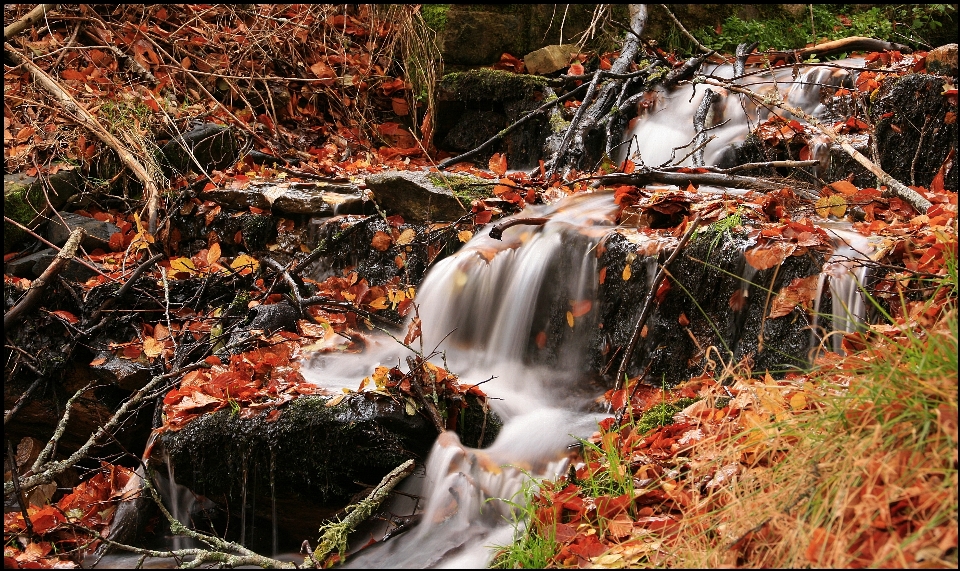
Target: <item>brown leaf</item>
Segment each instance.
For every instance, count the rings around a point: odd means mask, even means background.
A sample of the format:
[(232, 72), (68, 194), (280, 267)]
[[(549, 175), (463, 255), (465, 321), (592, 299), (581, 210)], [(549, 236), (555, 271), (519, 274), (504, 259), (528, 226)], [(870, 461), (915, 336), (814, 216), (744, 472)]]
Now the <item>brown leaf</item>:
[(819, 276), (815, 274), (802, 278), (796, 278), (787, 286), (782, 289), (774, 300), (771, 309), (769, 316), (771, 318), (781, 317), (790, 314), (798, 304), (808, 308), (818, 291)]
[(796, 250), (797, 245), (780, 241), (772, 241), (765, 244), (762, 244), (744, 253), (745, 260), (753, 267), (758, 270), (765, 270), (779, 265)]
[(372, 240), (371, 244), (374, 249), (381, 252), (385, 251), (391, 247), (393, 240), (391, 236), (382, 231), (377, 231)]
[(501, 153), (496, 153), (489, 159), (489, 167), (491, 171), (501, 177), (505, 176), (507, 169), (507, 165), (506, 156)]

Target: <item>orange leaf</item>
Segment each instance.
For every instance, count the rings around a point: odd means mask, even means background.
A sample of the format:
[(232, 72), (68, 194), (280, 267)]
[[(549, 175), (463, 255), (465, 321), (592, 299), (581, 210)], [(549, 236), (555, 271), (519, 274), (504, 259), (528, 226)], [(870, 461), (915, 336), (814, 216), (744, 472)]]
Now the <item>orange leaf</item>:
[(831, 182), (829, 186), (836, 191), (845, 195), (850, 196), (855, 194), (860, 190), (850, 182), (846, 180), (841, 180), (832, 183)]
[(377, 231), (372, 240), (371, 244), (374, 249), (381, 252), (385, 251), (391, 247), (393, 240), (391, 236), (382, 231)]
[(61, 310), (53, 311), (51, 313), (59, 317), (70, 324), (76, 324), (79, 320), (75, 315), (67, 311)]
[(592, 304), (591, 300), (577, 300), (570, 302), (571, 306), (571, 312), (574, 317), (580, 317), (590, 312), (592, 308)]
[(774, 241), (766, 244), (763, 244), (745, 252), (744, 256), (747, 262), (753, 267), (758, 270), (765, 270), (779, 265), (796, 250), (797, 245), (779, 241)]
[(221, 248), (219, 243), (214, 243), (209, 249), (206, 256), (207, 264), (211, 266), (219, 260), (221, 256)]
[(501, 153), (496, 153), (489, 159), (489, 167), (491, 171), (501, 177), (505, 176), (507, 169), (507, 163), (506, 156)]

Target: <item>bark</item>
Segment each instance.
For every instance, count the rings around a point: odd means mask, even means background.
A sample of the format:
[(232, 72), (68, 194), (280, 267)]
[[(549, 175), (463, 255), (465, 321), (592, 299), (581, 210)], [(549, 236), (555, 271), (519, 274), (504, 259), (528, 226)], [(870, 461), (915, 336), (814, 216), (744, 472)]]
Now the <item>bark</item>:
[[(549, 160), (548, 179), (558, 172), (565, 174), (572, 169), (580, 168), (587, 152), (586, 145), (586, 138), (597, 126), (611, 110), (620, 90), (619, 81), (608, 81), (600, 87), (599, 80), (603, 74), (594, 75), (593, 83), (589, 90), (556, 151)], [(627, 33), (620, 55), (613, 63), (609, 72), (613, 74), (622, 74), (627, 72), (634, 61), (641, 47), (640, 37), (647, 21), (647, 12), (646, 5), (630, 5), (631, 19), (631, 31)]]
[(4, 28), (4, 37), (5, 41), (16, 35), (40, 20), (47, 12), (55, 8), (57, 4), (42, 4), (37, 6), (22, 18), (12, 23)]
[(83, 236), (83, 228), (76, 228), (70, 235), (65, 245), (50, 264), (37, 279), (32, 282), (28, 291), (22, 299), (4, 315), (4, 328), (7, 332), (13, 327), (17, 326), (23, 318), (39, 301), (48, 284), (55, 279), (64, 266), (74, 257)]

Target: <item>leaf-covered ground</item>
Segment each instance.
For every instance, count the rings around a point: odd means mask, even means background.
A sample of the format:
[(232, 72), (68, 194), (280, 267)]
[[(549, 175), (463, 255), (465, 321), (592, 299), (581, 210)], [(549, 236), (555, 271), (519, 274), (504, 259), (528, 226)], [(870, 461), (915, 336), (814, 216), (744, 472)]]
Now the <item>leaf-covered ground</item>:
[[(483, 169), (465, 163), (452, 168), (490, 181), (488, 195), (469, 204), (470, 215), (458, 221), (417, 227), (388, 212), (367, 246), (404, 267), (408, 245), (425, 242), (429, 266), (441, 252), (440, 234), (462, 243), (495, 217), (578, 192), (612, 191), (622, 209), (619, 221), (629, 223), (646, 215), (678, 217), (678, 226), (642, 232), (680, 234), (694, 214), (709, 223), (738, 218), (750, 223), (758, 243), (747, 254), (748, 263), (761, 271), (813, 249), (830, 250), (829, 241), (813, 218), (849, 219), (862, 235), (880, 237), (879, 278), (870, 292), (889, 315), (888, 324), (844, 339), (847, 357), (826, 353), (816, 371), (776, 380), (730, 362), (669, 392), (633, 383), (607, 396), (619, 418), (609, 418), (583, 447), (583, 459), (565, 479), (543, 484), (535, 495), (525, 542), (546, 541), (539, 564), (554, 566), (931, 566), (956, 564), (956, 250), (957, 194), (942, 187), (954, 157), (950, 155), (928, 188), (915, 188), (934, 205), (922, 216), (899, 198), (840, 179), (821, 190), (819, 201), (804, 201), (790, 189), (723, 200), (700, 193), (694, 185), (665, 192), (627, 185), (593, 190), (589, 176), (633, 172), (638, 165), (603, 163), (597, 173), (570, 173), (566, 180), (544, 180), (545, 169), (508, 173), (508, 157), (497, 153)], [(380, 10), (368, 5), (130, 5), (94, 7), (86, 5), (59, 8), (9, 42), (54, 78), (108, 130), (144, 156), (199, 121), (229, 125), (256, 151), (280, 159), (269, 166), (245, 159), (205, 175), (177, 175), (165, 180), (157, 229), (149, 231), (139, 183), (120, 169), (96, 191), (89, 189), (69, 211), (118, 226), (107, 245), (78, 256), (99, 269), (73, 293), (46, 298), (41, 310), (57, 333), (69, 339), (70, 358), (102, 365), (88, 347), (103, 330), (122, 337), (102, 342), (109, 353), (171, 379), (162, 386), (162, 430), (177, 430), (201, 414), (232, 407), (239, 415), (278, 414), (286, 401), (320, 391), (298, 373), (304, 356), (317, 352), (362, 350), (371, 331), (415, 314), (416, 284), (399, 276), (373, 283), (349, 266), (320, 281), (301, 276), (293, 287), (267, 258), (286, 253), (289, 270), (311, 253), (293, 246), (294, 221), (274, 216), (274, 238), (256, 253), (241, 234), (215, 230), (224, 219), (272, 214), (260, 208), (228, 209), (194, 192), (214, 188), (245, 188), (260, 180), (353, 180), (388, 169), (429, 169), (448, 156), (431, 145), (432, 100), (422, 74), (405, 76), (416, 43), (430, 40), (413, 5)], [(4, 567), (69, 567), (105, 537), (118, 502), (127, 499), (130, 469), (106, 462), (67, 494), (36, 495), (25, 511), (5, 513)], [(41, 177), (117, 158), (41, 87), (23, 66), (5, 66), (4, 142), (6, 171)], [(866, 59), (880, 71), (861, 73), (855, 92), (837, 91), (832, 97), (863, 100), (896, 75), (923, 70), (923, 54), (878, 53)], [(295, 303), (303, 293), (315, 300), (284, 327), (238, 330), (253, 307)], [(797, 121), (771, 120), (757, 127), (756, 136), (770, 146), (800, 143), (802, 160), (811, 129)], [(357, 390), (386, 391), (418, 407), (407, 370), (375, 370)], [(817, 284), (799, 280), (771, 297), (771, 319), (812, 303)], [(104, 298), (135, 277), (139, 305), (121, 319)], [(447, 395), (468, 393), (452, 373), (424, 364), (422, 376)], [(184, 245), (171, 217), (203, 219), (202, 247)], [(930, 376), (902, 351), (915, 342), (949, 369)], [(4, 274), (5, 291), (16, 303), (30, 289), (31, 279)], [(582, 76), (585, 61), (608, 66), (611, 55), (581, 54), (565, 73)], [(834, 125), (842, 133), (865, 131), (870, 126), (854, 115)], [(5, 21), (14, 21), (33, 6), (6, 5)], [(522, 63), (504, 56), (497, 68), (522, 74)], [(402, 342), (414, 345), (420, 332), (414, 318)], [(170, 300), (186, 290), (203, 302)], [(956, 88), (943, 93), (956, 107)], [(17, 464), (22, 476), (34, 458)]]

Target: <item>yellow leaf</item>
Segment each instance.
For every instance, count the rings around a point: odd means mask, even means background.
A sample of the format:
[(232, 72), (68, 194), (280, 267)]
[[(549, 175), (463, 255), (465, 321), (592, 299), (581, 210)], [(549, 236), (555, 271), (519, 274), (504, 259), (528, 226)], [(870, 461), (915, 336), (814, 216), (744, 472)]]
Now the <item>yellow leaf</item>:
[(380, 296), (368, 304), (370, 307), (379, 310), (386, 309), (388, 305), (388, 298), (385, 296)]
[(189, 258), (179, 257), (170, 260), (171, 269), (177, 272), (184, 272), (192, 274), (196, 273), (197, 270), (193, 262)]
[(815, 202), (815, 208), (817, 215), (825, 218), (831, 215), (838, 217), (842, 217), (846, 211), (846, 198), (841, 194), (833, 194), (833, 195), (822, 197)]
[(333, 398), (325, 403), (326, 408), (327, 407), (331, 407), (335, 406), (341, 402), (347, 395), (346, 394), (342, 394)]
[(574, 317), (572, 312), (571, 311), (567, 311), (566, 313), (566, 317), (568, 325), (572, 328), (574, 325)]
[(242, 275), (247, 275), (255, 271), (259, 268), (259, 262), (254, 258), (246, 254), (240, 254), (231, 262), (230, 267), (235, 270), (236, 270)]
[(807, 404), (805, 393), (801, 392), (797, 392), (789, 399), (789, 403), (792, 410), (797, 411), (806, 408)]
[(628, 264), (626, 264), (622, 274), (622, 277), (623, 281), (628, 281), (630, 278), (632, 274), (631, 270), (631, 266)]
[(408, 244), (412, 242), (416, 236), (415, 230), (411, 228), (407, 228), (407, 229), (403, 231), (397, 239), (396, 242), (399, 245), (404, 245)]
[(417, 407), (415, 402), (412, 398), (408, 397), (405, 400), (405, 410), (406, 414), (412, 416), (416, 415)]
[(145, 337), (143, 344), (143, 351), (146, 356), (152, 359), (157, 357), (163, 352), (163, 344), (153, 337)]
[(458, 233), (458, 237), (461, 242), (466, 243), (472, 238), (473, 234), (470, 230), (463, 230)]

